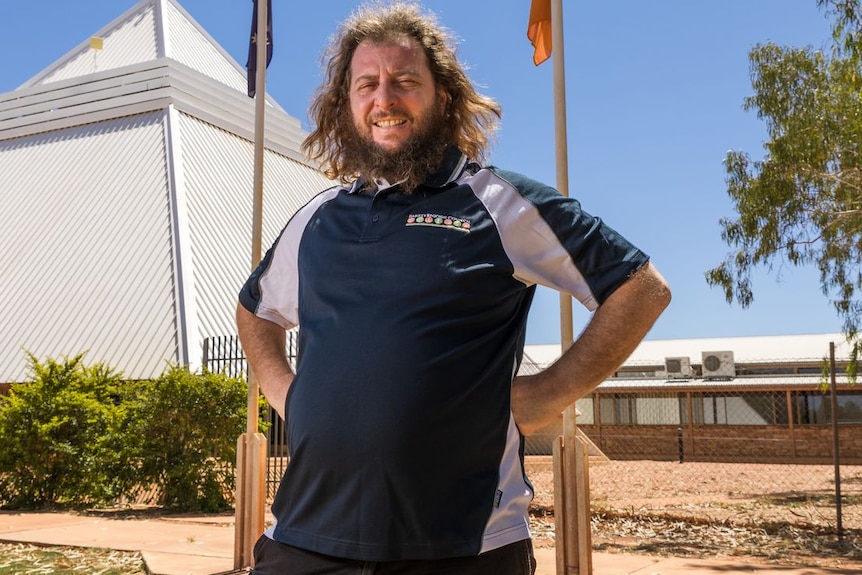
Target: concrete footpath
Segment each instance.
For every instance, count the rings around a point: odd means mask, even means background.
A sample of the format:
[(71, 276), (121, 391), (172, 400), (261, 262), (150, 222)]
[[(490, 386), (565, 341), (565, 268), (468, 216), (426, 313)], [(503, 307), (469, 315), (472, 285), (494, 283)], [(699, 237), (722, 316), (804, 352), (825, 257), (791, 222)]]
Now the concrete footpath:
[[(55, 546), (88, 547), (141, 552), (150, 575), (208, 575), (246, 572), (233, 570), (234, 529), (233, 516), (187, 516), (127, 519), (59, 513), (30, 513), (0, 512), (0, 542)], [(633, 554), (593, 553), (593, 575), (671, 575), (755, 573), (762, 575), (860, 575), (860, 568), (828, 568), (770, 565), (732, 558), (719, 560), (710, 559), (670, 558)], [(538, 565), (537, 575), (555, 575), (555, 551), (551, 548), (536, 549)]]

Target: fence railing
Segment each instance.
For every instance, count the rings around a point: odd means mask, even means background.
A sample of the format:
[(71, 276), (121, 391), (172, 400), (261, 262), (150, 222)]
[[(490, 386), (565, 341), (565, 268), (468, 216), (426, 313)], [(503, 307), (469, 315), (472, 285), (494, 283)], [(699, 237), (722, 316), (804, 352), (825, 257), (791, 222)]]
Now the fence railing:
[[(624, 392), (600, 388), (578, 401), (578, 426), (611, 460), (658, 460), (828, 464), (833, 461), (834, 445), (839, 445), (839, 453), (845, 464), (862, 464), (862, 386), (845, 386), (837, 391), (834, 419), (830, 392), (824, 392), (813, 377), (804, 389), (792, 376), (776, 377), (770, 389), (757, 388), (745, 389), (742, 379), (734, 391), (711, 389), (709, 382), (692, 382), (692, 390), (666, 392), (651, 388)], [(527, 454), (546, 455), (551, 453), (551, 442), (562, 433), (562, 421), (526, 439)]]
[[(760, 504), (773, 505), (780, 500), (787, 511), (780, 516), (791, 524), (831, 523), (839, 501), (844, 501), (844, 526), (862, 531), (862, 386), (842, 385), (833, 401), (817, 378), (774, 377), (771, 384), (747, 387), (742, 377), (730, 389), (726, 383), (711, 389), (708, 383), (683, 390), (615, 389), (606, 385), (578, 401), (578, 429), (590, 442), (590, 457), (597, 465), (590, 475), (594, 509), (639, 509), (644, 513), (669, 513), (669, 499), (679, 498), (679, 515), (698, 501), (711, 513), (727, 507), (738, 496), (743, 514)], [(235, 335), (206, 339), (203, 365), (207, 369), (245, 378), (248, 373), (243, 352)], [(268, 409), (268, 497), (273, 497), (288, 460), (284, 423), (274, 410)], [(562, 431), (554, 425), (525, 440), (525, 452), (541, 470), (552, 442)], [(286, 353), (293, 363), (297, 352), (296, 332), (289, 332)], [(542, 471), (534, 481), (539, 506), (543, 503)], [(670, 486), (658, 487), (658, 478), (640, 486), (650, 474), (666, 479)], [(843, 465), (831, 472), (836, 445)], [(837, 484), (843, 485), (843, 495), (829, 489)], [(638, 485), (619, 484), (623, 477)]]
[[(248, 378), (248, 369), (247, 362), (238, 337), (234, 335), (213, 337), (204, 339), (202, 365), (206, 369), (233, 377)], [(284, 421), (272, 408), (267, 406), (265, 417), (267, 424), (266, 436), (267, 440), (267, 496), (269, 500), (273, 498), (288, 461), (288, 452)], [(295, 331), (288, 331), (286, 342), (286, 353), (289, 361), (295, 366), (297, 351), (297, 335)]]

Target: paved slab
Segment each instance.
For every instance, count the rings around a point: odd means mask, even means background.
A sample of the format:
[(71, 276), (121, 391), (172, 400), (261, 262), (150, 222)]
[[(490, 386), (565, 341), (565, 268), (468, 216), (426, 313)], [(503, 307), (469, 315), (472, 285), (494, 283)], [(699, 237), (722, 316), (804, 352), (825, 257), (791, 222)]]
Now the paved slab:
[(225, 558), (185, 555), (148, 551), (143, 551), (142, 556), (147, 567), (149, 575), (210, 575), (234, 572), (232, 558)]
[(208, 575), (230, 571), (233, 567), (233, 550), (234, 530), (232, 522), (180, 521), (167, 521), (155, 519), (110, 519), (59, 513), (41, 514), (0, 513), (0, 540), (7, 542), (29, 543), (44, 545), (99, 548), (141, 552), (150, 575)]

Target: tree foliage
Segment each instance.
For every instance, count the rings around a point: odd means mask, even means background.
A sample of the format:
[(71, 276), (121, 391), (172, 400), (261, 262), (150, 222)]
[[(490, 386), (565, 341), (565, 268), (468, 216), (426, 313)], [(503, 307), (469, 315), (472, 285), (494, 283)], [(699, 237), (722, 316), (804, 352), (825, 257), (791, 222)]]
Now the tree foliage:
[(843, 321), (844, 330), (850, 340), (855, 340), (862, 324), (862, 271), (862, 119), (862, 0), (818, 0), (818, 4), (833, 20), (831, 51), (810, 48), (783, 47), (770, 43), (754, 46), (749, 55), (753, 95), (745, 99), (744, 110), (755, 110), (766, 125), (768, 134), (763, 159), (754, 160), (744, 151), (730, 151), (725, 160), (727, 189), (738, 217), (720, 219), (722, 237), (732, 250), (721, 264), (705, 272), (708, 284), (723, 289), (728, 302), (747, 307), (754, 299), (750, 273), (759, 266), (770, 270), (777, 261), (797, 266), (816, 265), (820, 273), (821, 287)]

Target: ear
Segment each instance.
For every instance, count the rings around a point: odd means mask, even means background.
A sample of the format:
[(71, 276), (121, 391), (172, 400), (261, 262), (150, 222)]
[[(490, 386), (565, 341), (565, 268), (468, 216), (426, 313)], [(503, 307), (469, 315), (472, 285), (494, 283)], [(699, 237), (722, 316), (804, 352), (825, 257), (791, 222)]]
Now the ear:
[(437, 85), (437, 92), (438, 102), (442, 105), (444, 110), (448, 109), (449, 104), (452, 102), (452, 98), (448, 91), (444, 87)]

